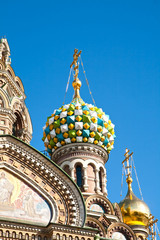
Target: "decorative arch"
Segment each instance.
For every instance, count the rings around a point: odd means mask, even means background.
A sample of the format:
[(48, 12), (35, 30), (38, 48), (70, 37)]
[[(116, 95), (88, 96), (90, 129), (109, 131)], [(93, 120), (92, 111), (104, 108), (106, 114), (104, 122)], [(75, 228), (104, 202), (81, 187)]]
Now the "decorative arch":
[(112, 235), (115, 233), (119, 233), (123, 235), (126, 239), (127, 240), (136, 240), (136, 237), (132, 229), (127, 225), (123, 223), (117, 222), (115, 223), (113, 223), (108, 227), (107, 232), (107, 236), (108, 238), (112, 238)]
[(101, 237), (106, 237), (106, 233), (105, 229), (101, 223), (96, 219), (91, 217), (87, 217), (86, 222), (86, 226), (90, 227), (95, 229), (95, 228), (99, 230), (99, 233)]
[(15, 75), (13, 68), (9, 65), (7, 65), (5, 70), (8, 71), (9, 74), (14, 80), (16, 76)]
[[(38, 192), (42, 192), (42, 196), (46, 196), (45, 199), (49, 200), (51, 204), (54, 203), (58, 206), (59, 211), (57, 213), (57, 223), (71, 225), (79, 226), (83, 226), (85, 221), (86, 212), (85, 211), (85, 204), (81, 193), (79, 189), (69, 176), (59, 167), (53, 162), (38, 151), (33, 148), (29, 145), (11, 136), (0, 136), (1, 159), (0, 160), (1, 165), (7, 166), (12, 170), (13, 168), (13, 173), (19, 173), (21, 178), (23, 177), (29, 182), (36, 188)], [(52, 219), (50, 223), (53, 223)]]
[[(55, 202), (47, 197), (42, 189), (38, 188), (34, 182), (29, 181), (23, 173), (16, 169), (12, 165), (12, 168), (7, 164), (0, 163), (0, 188), (3, 188), (1, 192), (0, 201), (0, 208), (4, 207), (3, 206), (3, 200), (5, 201), (5, 205), (6, 211), (11, 214), (13, 210), (12, 211), (12, 206), (14, 206), (14, 214), (17, 218), (14, 220), (14, 216), (11, 216), (11, 221), (24, 221), (22, 222), (27, 223), (38, 225), (47, 226), (49, 222), (57, 222), (57, 216), (58, 208)], [(38, 200), (41, 205), (41, 209), (36, 205), (38, 207), (37, 212), (34, 205)], [(40, 221), (40, 212), (43, 212), (42, 216), (46, 216), (45, 220)], [(7, 217), (7, 216), (2, 216), (3, 212), (1, 208), (0, 217)], [(2, 186), (3, 182), (5, 184), (5, 188)], [(15, 215), (21, 213), (21, 216)], [(22, 217), (24, 213), (25, 217)], [(8, 222), (10, 218), (8, 216)], [(46, 211), (46, 215), (45, 213), (44, 211)], [(48, 216), (47, 218), (47, 214), (49, 214)]]
[(108, 214), (114, 215), (114, 210), (112, 204), (107, 198), (97, 194), (95, 194), (91, 196), (86, 199), (86, 208), (87, 210), (91, 210), (92, 209), (94, 211), (92, 207), (94, 204), (99, 206), (103, 209), (103, 213)]

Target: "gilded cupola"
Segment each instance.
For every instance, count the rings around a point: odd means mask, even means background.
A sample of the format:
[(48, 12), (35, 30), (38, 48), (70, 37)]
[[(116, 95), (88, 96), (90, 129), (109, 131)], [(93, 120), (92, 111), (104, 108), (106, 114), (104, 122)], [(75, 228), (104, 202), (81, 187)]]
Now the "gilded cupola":
[(125, 155), (126, 157), (123, 163), (126, 161), (127, 166), (126, 167), (127, 173), (127, 177), (126, 181), (128, 185), (128, 191), (126, 196), (119, 204), (122, 214), (124, 223), (125, 223), (128, 225), (140, 225), (147, 226), (149, 222), (150, 212), (150, 210), (146, 203), (135, 196), (132, 189), (132, 179), (130, 169), (131, 165), (129, 163), (129, 158), (131, 154), (129, 156), (129, 150), (126, 149), (126, 153)]

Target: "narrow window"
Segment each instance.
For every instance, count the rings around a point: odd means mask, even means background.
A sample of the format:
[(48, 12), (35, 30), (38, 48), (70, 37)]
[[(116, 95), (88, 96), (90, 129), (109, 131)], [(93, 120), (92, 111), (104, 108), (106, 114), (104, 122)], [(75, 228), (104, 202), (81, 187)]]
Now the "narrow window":
[(78, 165), (76, 168), (76, 172), (77, 184), (79, 187), (82, 187), (82, 170), (81, 166)]
[(100, 168), (99, 175), (99, 179), (100, 189), (102, 193), (102, 172)]

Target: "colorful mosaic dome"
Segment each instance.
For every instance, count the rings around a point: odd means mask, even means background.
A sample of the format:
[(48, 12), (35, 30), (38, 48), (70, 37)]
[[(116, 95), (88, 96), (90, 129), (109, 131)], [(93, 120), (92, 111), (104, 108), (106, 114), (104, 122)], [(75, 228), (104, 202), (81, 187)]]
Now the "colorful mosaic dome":
[(43, 129), (43, 136), (42, 140), (44, 141), (45, 148), (47, 152), (51, 155), (55, 150), (65, 145), (72, 143), (89, 143), (97, 145), (105, 149), (109, 153), (113, 149), (114, 139), (115, 139), (114, 126), (109, 117), (109, 116), (104, 113), (101, 108), (95, 107), (94, 105), (85, 103), (81, 98), (74, 98), (70, 104), (65, 105), (60, 108), (55, 110), (51, 116), (47, 118), (47, 122)]

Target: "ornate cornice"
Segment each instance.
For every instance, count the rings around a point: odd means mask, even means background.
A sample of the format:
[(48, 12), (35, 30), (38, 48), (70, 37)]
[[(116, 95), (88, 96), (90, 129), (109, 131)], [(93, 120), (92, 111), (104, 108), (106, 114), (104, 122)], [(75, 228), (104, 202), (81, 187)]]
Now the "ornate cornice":
[(74, 226), (69, 226), (57, 224), (50, 224), (46, 227), (36, 227), (32, 225), (26, 224), (16, 223), (12, 222), (8, 222), (0, 221), (0, 229), (6, 229), (14, 231), (14, 230), (22, 232), (29, 232), (37, 234), (47, 234), (53, 232), (53, 231), (61, 233), (72, 234), (80, 235), (89, 237), (93, 237), (96, 235), (97, 231), (98, 230), (85, 228), (81, 228)]
[(68, 145), (67, 145), (60, 148), (55, 151), (52, 155), (52, 159), (56, 162), (62, 162), (66, 157), (67, 155), (67, 158), (71, 158), (77, 156), (84, 156), (91, 157), (97, 159), (97, 158), (104, 163), (106, 163), (108, 159), (108, 155), (107, 152), (100, 147), (92, 144), (86, 143), (73, 143)]

